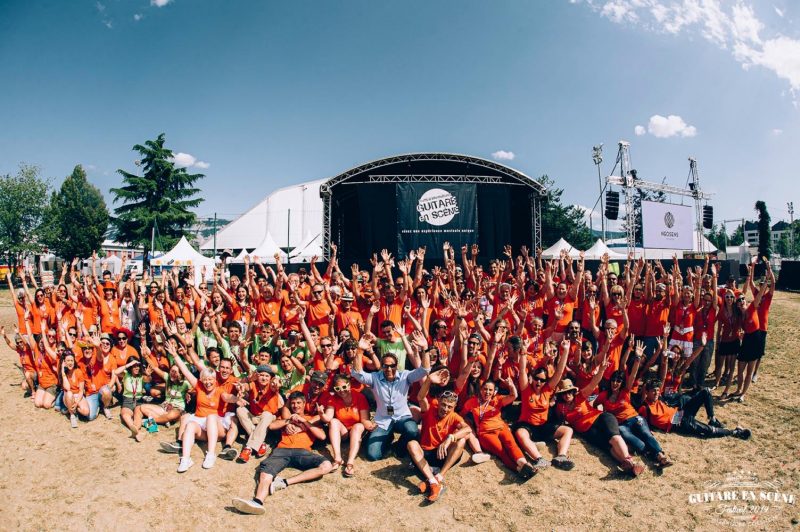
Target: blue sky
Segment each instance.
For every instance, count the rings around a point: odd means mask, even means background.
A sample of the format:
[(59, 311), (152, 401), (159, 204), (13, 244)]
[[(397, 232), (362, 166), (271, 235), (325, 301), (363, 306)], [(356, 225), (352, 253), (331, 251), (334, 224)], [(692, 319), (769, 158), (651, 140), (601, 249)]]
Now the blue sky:
[(688, 156), (696, 156), (705, 190), (713, 191), (716, 219), (752, 217), (755, 199), (765, 199), (774, 220), (788, 218), (785, 202), (799, 199), (797, 148), (800, 144), (800, 5), (792, 0), (758, 1), (689, 0), (387, 1), (294, 2), (181, 0), (19, 1), (0, 2), (0, 65), (3, 75), (0, 121), (0, 173), (14, 173), (20, 161), (37, 165), (57, 184), (78, 162), (86, 166), (90, 180), (105, 192), (121, 183), (115, 169), (134, 170), (132, 146), (166, 132), (168, 146), (208, 176), (200, 183), (206, 199), (197, 213), (235, 217), (278, 186), (329, 177), (367, 160), (410, 151), (450, 151), (490, 158), (506, 151), (506, 163), (534, 177), (547, 172), (564, 189), (566, 202), (592, 206), (597, 196), (597, 173), (590, 156), (593, 144), (605, 143), (604, 174), (612, 169), (618, 139), (630, 140), (633, 166), (644, 179), (684, 185), (688, 174)]

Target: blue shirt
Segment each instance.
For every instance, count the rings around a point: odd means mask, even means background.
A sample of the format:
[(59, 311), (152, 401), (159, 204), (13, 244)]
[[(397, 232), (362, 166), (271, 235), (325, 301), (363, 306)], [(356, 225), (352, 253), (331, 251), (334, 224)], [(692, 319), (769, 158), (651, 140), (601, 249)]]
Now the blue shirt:
[[(351, 369), (352, 377), (372, 389), (374, 394), (377, 408), (374, 421), (378, 427), (387, 431), (391, 423), (412, 416), (408, 405), (407, 394), (412, 383), (422, 380), (429, 373), (429, 369), (421, 367), (411, 371), (403, 370), (397, 372), (396, 378), (392, 381), (387, 380), (382, 371), (372, 372), (359, 372)], [(389, 415), (386, 409), (393, 406), (393, 414)]]

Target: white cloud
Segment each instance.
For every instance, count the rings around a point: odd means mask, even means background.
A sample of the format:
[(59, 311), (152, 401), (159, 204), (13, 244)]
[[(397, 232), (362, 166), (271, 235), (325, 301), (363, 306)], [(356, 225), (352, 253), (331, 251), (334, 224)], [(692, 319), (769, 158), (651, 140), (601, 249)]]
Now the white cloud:
[(102, 12), (101, 13), (105, 11), (106, 7), (105, 5), (98, 1), (99, 2), (96, 2), (95, 6), (98, 12)]
[(491, 154), (494, 159), (499, 160), (512, 160), (515, 158), (515, 154), (511, 151), (499, 150)]
[(783, 134), (783, 130), (779, 128), (776, 128), (771, 130), (771, 134), (774, 136), (779, 136)]
[(172, 1), (170, 0), (150, 0), (150, 5), (153, 6), (159, 7), (163, 7), (170, 3)]
[(104, 20), (103, 23), (108, 29), (112, 29), (113, 27), (113, 22), (110, 20)]
[(644, 126), (639, 125), (635, 125), (634, 132), (636, 136), (642, 136), (646, 134), (646, 130)]
[(202, 169), (206, 169), (210, 167), (210, 164), (206, 162), (198, 160), (197, 158), (190, 154), (181, 152), (178, 152), (173, 154), (172, 162), (178, 167), (185, 168), (192, 167)]
[[(768, 27), (760, 20), (750, 2), (743, 0), (732, 2), (721, 0), (609, 0), (604, 2), (584, 2), (588, 7), (604, 17), (617, 23), (633, 25), (651, 31), (688, 37), (697, 34), (724, 50), (729, 50), (733, 57), (746, 69), (753, 66), (763, 67), (789, 83), (795, 105), (800, 107), (800, 39), (786, 36), (772, 25)], [(784, 18), (784, 11), (773, 6), (776, 13), (780, 18)], [(771, 34), (765, 36), (765, 31)]]
[(648, 125), (648, 132), (652, 135), (658, 138), (668, 138), (676, 136), (685, 137), (695, 137), (697, 133), (696, 127), (686, 124), (682, 117), (675, 115), (670, 115), (666, 117), (657, 114), (650, 117)]
[(202, 169), (208, 169), (210, 166), (210, 164), (206, 162), (202, 161), (197, 161), (194, 166), (197, 168)]
[(140, 21), (143, 17), (142, 15), (137, 13), (138, 14), (134, 14), (133, 17), (134, 21)]

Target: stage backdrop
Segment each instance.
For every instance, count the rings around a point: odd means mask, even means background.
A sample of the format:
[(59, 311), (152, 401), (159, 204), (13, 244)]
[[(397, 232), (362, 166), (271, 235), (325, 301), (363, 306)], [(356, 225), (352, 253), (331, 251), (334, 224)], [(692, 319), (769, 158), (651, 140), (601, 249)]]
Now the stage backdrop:
[(642, 201), (643, 246), (647, 248), (692, 250), (693, 246), (693, 232), (694, 220), (693, 207), (666, 203)]
[(449, 242), (456, 250), (456, 255), (460, 257), (460, 246), (477, 243), (478, 231), (476, 185), (468, 183), (398, 183), (396, 187), (397, 200), (398, 242), (398, 256), (403, 257), (411, 250), (425, 245), (427, 256), (435, 259), (442, 257), (442, 243)]

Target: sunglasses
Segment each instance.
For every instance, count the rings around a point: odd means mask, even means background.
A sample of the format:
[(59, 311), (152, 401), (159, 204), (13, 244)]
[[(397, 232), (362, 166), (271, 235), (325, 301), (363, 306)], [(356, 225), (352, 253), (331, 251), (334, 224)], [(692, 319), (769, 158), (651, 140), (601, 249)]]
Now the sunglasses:
[(621, 378), (615, 378), (611, 379), (611, 382), (623, 382), (623, 379)]
[(127, 341), (127, 337), (119, 337), (118, 336), (117, 341)]
[(385, 369), (395, 369), (397, 368), (397, 364), (384, 364), (381, 366)]
[(726, 294), (725, 299), (735, 299), (735, 297), (731, 295), (727, 295)]
[(322, 294), (324, 292), (321, 290), (317, 291), (313, 291), (313, 294), (318, 295)]
[(341, 392), (350, 390), (350, 385), (348, 384), (340, 386), (334, 386), (333, 389), (336, 392)]
[(468, 342), (468, 345), (477, 346), (481, 345), (480, 344), (479, 342)]
[(535, 377), (532, 379), (537, 382), (543, 383), (547, 382), (547, 378)]
[(332, 346), (332, 344), (320, 344), (320, 347), (323, 348), (331, 348)]
[(99, 343), (107, 345), (112, 345), (110, 344), (112, 343), (107, 340), (103, 340)]

